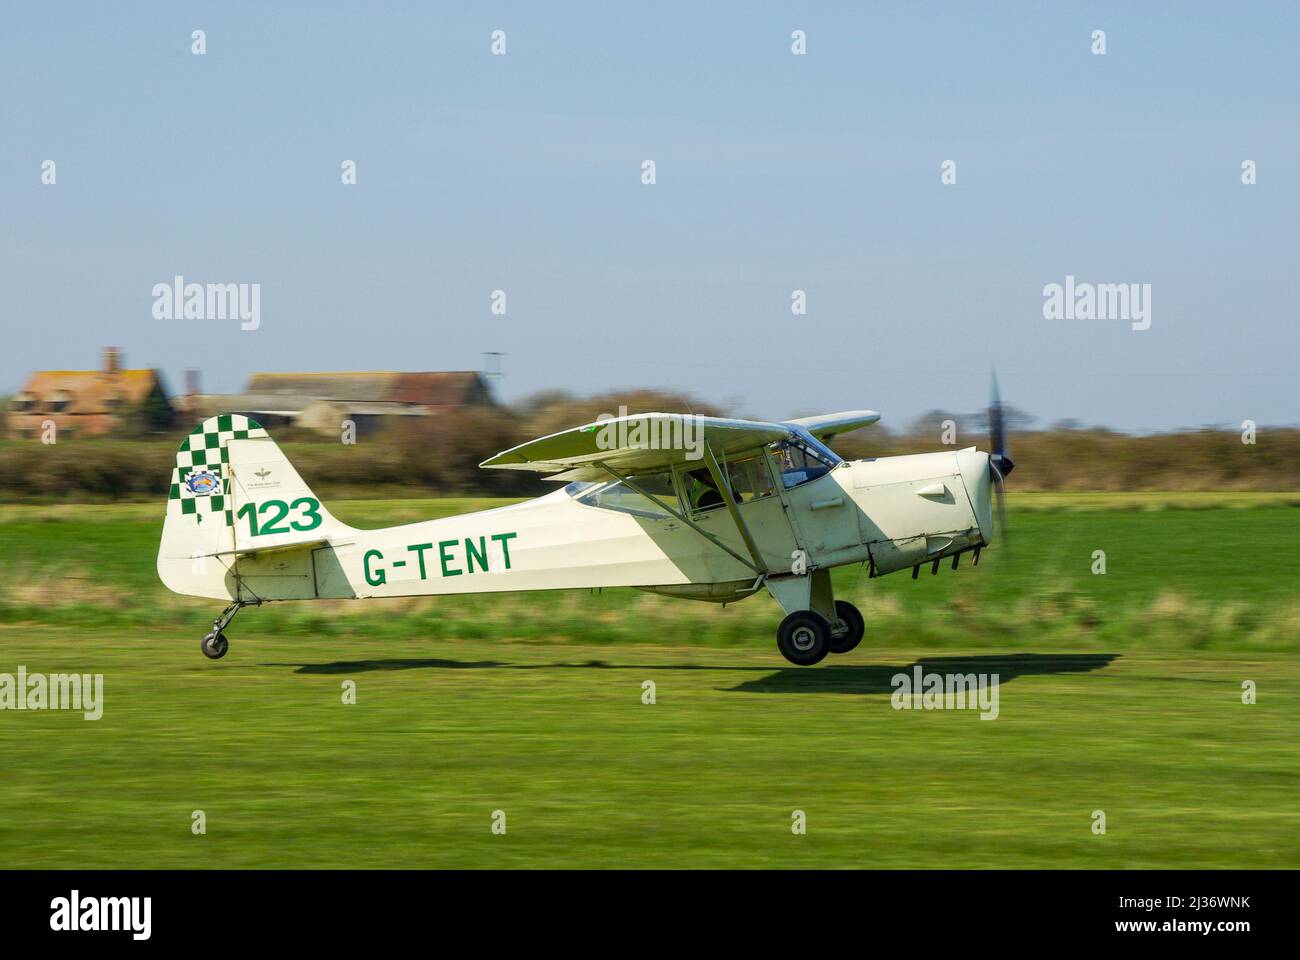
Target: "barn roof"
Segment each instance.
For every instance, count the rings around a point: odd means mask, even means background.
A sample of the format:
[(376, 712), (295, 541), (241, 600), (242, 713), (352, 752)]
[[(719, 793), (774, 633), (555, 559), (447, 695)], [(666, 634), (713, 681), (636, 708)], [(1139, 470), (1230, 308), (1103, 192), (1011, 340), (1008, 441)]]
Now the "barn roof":
[(254, 395), (288, 396), (358, 402), (383, 402), (413, 404), (425, 406), (453, 406), (490, 402), (486, 385), (478, 373), (469, 371), (435, 372), (353, 372), (322, 373), (258, 373), (251, 376), (246, 386), (246, 393)]

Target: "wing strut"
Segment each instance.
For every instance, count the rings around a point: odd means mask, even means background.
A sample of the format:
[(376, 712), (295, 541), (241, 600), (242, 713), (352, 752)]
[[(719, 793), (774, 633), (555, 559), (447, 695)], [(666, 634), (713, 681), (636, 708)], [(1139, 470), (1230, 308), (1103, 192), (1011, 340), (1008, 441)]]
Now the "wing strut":
[(753, 568), (758, 572), (764, 574), (770, 572), (739, 510), (729, 484), (721, 471), (710, 446), (707, 441), (703, 445), (703, 453), (706, 464), (731, 516), (739, 531), (748, 551), (753, 559)]
[(697, 532), (741, 563), (762, 577), (766, 573), (765, 569), (744, 558), (734, 551), (713, 534), (704, 529), (689, 518), (634, 482), (631, 478), (622, 475), (612, 469), (602, 461), (596, 461), (594, 465), (602, 469), (637, 493), (649, 500)]

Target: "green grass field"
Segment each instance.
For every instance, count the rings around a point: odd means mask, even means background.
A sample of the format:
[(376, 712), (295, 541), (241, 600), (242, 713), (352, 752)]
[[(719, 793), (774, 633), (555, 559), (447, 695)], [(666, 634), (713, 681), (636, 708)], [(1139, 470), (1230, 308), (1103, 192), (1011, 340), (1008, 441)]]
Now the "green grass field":
[[(787, 666), (772, 642), (780, 609), (765, 596), (723, 609), (631, 591), (274, 605), (240, 614), (226, 660), (205, 661), (197, 642), (220, 605), (170, 596), (153, 575), (161, 506), (0, 506), (0, 671), (104, 673), (104, 718), (90, 723), (76, 713), (0, 711), (0, 862), (17, 867), (756, 867), (1293, 867), (1300, 864), (1300, 750), (1300, 550), (1292, 494), (1048, 495), (1015, 498), (1010, 549), (988, 551), (977, 568), (870, 580), (858, 568), (837, 571), (837, 593), (862, 607), (869, 627), (860, 649), (807, 670)], [(919, 662), (932, 671), (999, 673), (1000, 717), (983, 722), (975, 711), (892, 710), (890, 676)], [(473, 509), (484, 501), (332, 502), (343, 521), (372, 526)], [(792, 811), (807, 813), (807, 835), (791, 834)], [(207, 835), (191, 834), (192, 811), (205, 811)], [(1092, 574), (1093, 550), (1106, 551), (1107, 574)], [(1241, 703), (1244, 680), (1258, 684), (1258, 703)], [(507, 834), (491, 833), (493, 810), (505, 811)], [(1106, 811), (1107, 834), (1092, 833), (1093, 810)], [(356, 682), (356, 705), (341, 703), (344, 681)], [(656, 683), (656, 704), (641, 703), (645, 680)]]

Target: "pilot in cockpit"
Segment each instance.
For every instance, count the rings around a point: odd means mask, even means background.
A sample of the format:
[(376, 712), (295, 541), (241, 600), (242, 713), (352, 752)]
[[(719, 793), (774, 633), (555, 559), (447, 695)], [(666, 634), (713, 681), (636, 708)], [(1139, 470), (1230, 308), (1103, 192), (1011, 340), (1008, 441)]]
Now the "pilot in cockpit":
[(714, 480), (711, 473), (706, 467), (686, 474), (687, 483), (686, 491), (689, 502), (692, 509), (698, 511), (711, 509), (723, 505), (725, 501)]

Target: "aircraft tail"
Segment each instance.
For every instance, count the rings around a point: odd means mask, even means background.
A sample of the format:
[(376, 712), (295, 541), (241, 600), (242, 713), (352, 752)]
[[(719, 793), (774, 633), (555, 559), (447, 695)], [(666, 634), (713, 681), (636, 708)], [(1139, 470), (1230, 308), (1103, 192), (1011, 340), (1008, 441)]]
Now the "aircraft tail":
[[(177, 451), (157, 565), (160, 578), (169, 589), (181, 594), (225, 599), (283, 599), (314, 596), (310, 550), (353, 530), (332, 517), (260, 424), (244, 415), (227, 414), (207, 419), (187, 436)], [(270, 568), (265, 559), (271, 553), (284, 555)]]

